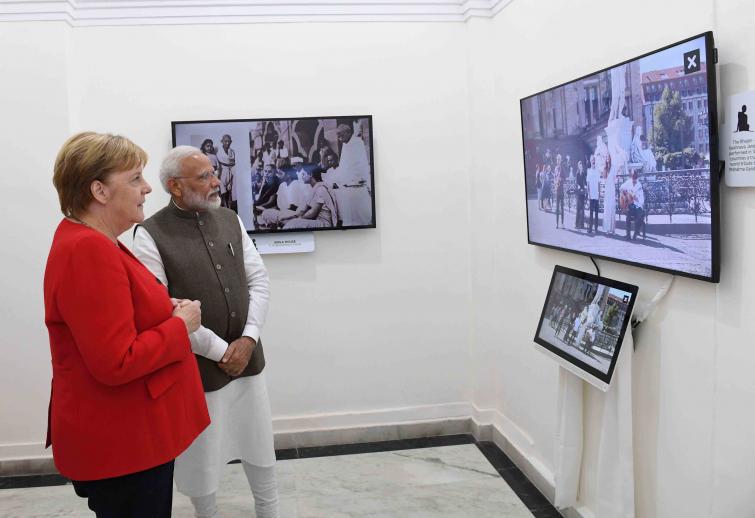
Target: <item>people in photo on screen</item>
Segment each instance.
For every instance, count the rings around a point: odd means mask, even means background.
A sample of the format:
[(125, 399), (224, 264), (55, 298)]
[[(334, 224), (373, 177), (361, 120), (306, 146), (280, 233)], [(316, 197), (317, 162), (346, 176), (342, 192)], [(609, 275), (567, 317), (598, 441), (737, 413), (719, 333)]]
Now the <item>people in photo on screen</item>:
[[(280, 228), (286, 221), (302, 215), (305, 207), (311, 196), (312, 187), (308, 184), (304, 184), (299, 178), (301, 174), (302, 178), (306, 172), (302, 167), (303, 158), (293, 156), (290, 161), (295, 165), (293, 169), (286, 172), (278, 189), (277, 195), (276, 208), (265, 209), (260, 215), (259, 222), (262, 228), (271, 229)], [(310, 180), (307, 175), (307, 182)], [(307, 187), (310, 192), (307, 194)]]
[(263, 155), (265, 150), (259, 149), (253, 153), (253, 157), (252, 166), (253, 171), (262, 171), (265, 163)]
[(230, 147), (232, 142), (230, 135), (226, 134), (221, 137), (221, 147), (217, 152), (217, 157), (220, 169), (219, 175), (220, 183), (221, 203), (223, 207), (229, 208), (233, 208), (233, 203), (236, 199), (236, 195), (233, 190), (234, 176), (234, 170), (236, 163), (236, 155), (234, 150)]
[(219, 164), (214, 144), (212, 140), (208, 138), (203, 141), (200, 149), (207, 157), (213, 167), (214, 172), (218, 175)]
[(295, 156), (291, 158), (294, 169), (290, 174), (292, 181), (288, 185), (286, 191), (286, 203), (288, 204), (285, 208), (267, 209), (263, 212), (259, 222), (263, 228), (272, 229), (282, 228), (289, 220), (303, 217), (310, 206), (313, 194), (313, 188), (310, 182), (311, 178), (310, 172), (302, 166), (303, 159)]
[(337, 138), (341, 146), (341, 151), (337, 166), (328, 179), (332, 184), (338, 205), (340, 218), (344, 227), (369, 225), (372, 221), (372, 206), (370, 178), (371, 169), (364, 142), (361, 137), (355, 136), (353, 126), (346, 124), (339, 124), (337, 128)]
[[(197, 517), (218, 517), (216, 493), (225, 480), (222, 475), (231, 459), (240, 461), (254, 500), (254, 516), (261, 518), (279, 518), (271, 412), (265, 377), (265, 358), (260, 336), (266, 318), (270, 289), (268, 273), (238, 214), (220, 206), (220, 182), (213, 174), (210, 162), (196, 147), (179, 146), (167, 153), (160, 170), (161, 183), (171, 197), (167, 205), (136, 229), (133, 247), (134, 253), (170, 293), (173, 297), (192, 297), (202, 302), (203, 323), (191, 335), (194, 368), (199, 370), (202, 385), (211, 423), (176, 460), (174, 480), (177, 490), (191, 499)], [(152, 516), (148, 512), (137, 516)]]
[(561, 227), (563, 227), (564, 221), (564, 190), (567, 172), (562, 162), (562, 158), (559, 153), (556, 157), (556, 164), (554, 168), (554, 177), (556, 196), (555, 217), (556, 215), (556, 228), (559, 229), (559, 217), (561, 222)]
[(311, 163), (318, 164), (322, 163), (324, 157), (327, 153), (331, 151), (331, 149), (325, 140), (321, 137), (322, 140), (319, 145), (315, 148), (313, 152), (312, 151)]
[(566, 174), (567, 179), (572, 180), (574, 179), (574, 168), (571, 159), (570, 155), (565, 155), (564, 167)]
[(262, 156), (263, 164), (266, 165), (272, 164), (275, 158), (275, 153), (270, 142), (266, 142), (263, 147), (262, 152)]
[(323, 172), (328, 168), (337, 166), (338, 160), (332, 151), (324, 156), (324, 162), (315, 168), (304, 177), (309, 176), (308, 182), (312, 189), (312, 196), (305, 208), (303, 213), (285, 223), (283, 228), (287, 230), (292, 229), (321, 228), (336, 227), (339, 220), (338, 205), (332, 189), (322, 179)]
[[(546, 162), (546, 164), (542, 173), (543, 179), (543, 184), (542, 201), (541, 205), (543, 206), (544, 210), (548, 211), (552, 209), (552, 194), (553, 176), (550, 163)], [(547, 201), (547, 209), (545, 207)]]
[(603, 232), (607, 234), (614, 234), (616, 226), (616, 170), (611, 166), (612, 160), (612, 156), (608, 154), (605, 161), (606, 167), (603, 173), (604, 182), (603, 201)]
[(622, 204), (626, 209), (626, 238), (630, 239), (630, 232), (633, 224), (634, 226), (634, 235), (631, 239), (636, 239), (641, 228), (643, 232), (643, 238), (645, 237), (644, 210), (644, 191), (641, 183), (638, 178), (639, 176), (638, 171), (634, 170), (630, 178), (621, 185), (620, 189)]
[(277, 203), (277, 194), (281, 181), (279, 172), (271, 163), (264, 165), (263, 176), (263, 181), (259, 191), (255, 197), (253, 209), (257, 215), (261, 215), (266, 209), (272, 209), (276, 207)]
[(598, 232), (599, 203), (600, 193), (600, 172), (596, 166), (596, 158), (594, 154), (590, 156), (590, 167), (587, 172), (586, 178), (587, 192), (589, 203), (588, 233)]
[(293, 170), (293, 180), (289, 186), (289, 202), (290, 200), (289, 210), (297, 211), (306, 206), (311, 199), (313, 189), (309, 182), (311, 176), (303, 166), (303, 159), (297, 155), (291, 158)]
[(587, 188), (587, 176), (583, 166), (583, 163), (580, 159), (577, 163), (577, 171), (575, 181), (576, 188), (575, 225), (574, 224), (575, 229), (584, 229), (584, 221), (585, 217), (584, 210)]
[(276, 158), (279, 162), (278, 167), (284, 168), (289, 165), (289, 152), (285, 145), (284, 140), (279, 140), (277, 144), (276, 154)]
[(538, 207), (541, 212), (543, 210), (542, 203), (542, 177), (541, 173), (542, 169), (541, 164), (537, 163), (535, 167), (534, 180), (535, 178)]

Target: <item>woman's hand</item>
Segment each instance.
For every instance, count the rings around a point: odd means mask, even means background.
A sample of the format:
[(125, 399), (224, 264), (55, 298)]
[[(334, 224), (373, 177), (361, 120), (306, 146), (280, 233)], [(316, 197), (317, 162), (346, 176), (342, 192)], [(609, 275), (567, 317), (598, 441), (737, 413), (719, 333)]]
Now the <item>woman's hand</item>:
[(185, 323), (189, 334), (190, 334), (197, 330), (201, 324), (201, 304), (199, 300), (192, 301), (184, 299), (178, 301), (174, 308), (172, 315), (181, 318)]

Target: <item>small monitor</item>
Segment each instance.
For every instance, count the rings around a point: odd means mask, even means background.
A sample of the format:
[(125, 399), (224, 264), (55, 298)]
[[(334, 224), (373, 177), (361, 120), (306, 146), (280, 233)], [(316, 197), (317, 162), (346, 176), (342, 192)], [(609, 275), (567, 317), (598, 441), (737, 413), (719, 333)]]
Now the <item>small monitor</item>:
[(630, 320), (638, 290), (637, 286), (556, 265), (534, 339), (544, 352), (552, 357), (569, 370), (602, 390), (607, 390), (619, 355), (625, 333)]

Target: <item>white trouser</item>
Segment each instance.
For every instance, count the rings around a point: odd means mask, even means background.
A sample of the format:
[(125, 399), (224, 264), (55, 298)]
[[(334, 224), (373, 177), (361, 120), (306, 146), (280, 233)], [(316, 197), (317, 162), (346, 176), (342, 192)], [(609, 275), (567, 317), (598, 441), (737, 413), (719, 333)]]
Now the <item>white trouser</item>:
[[(241, 461), (255, 501), (255, 512), (257, 518), (279, 518), (277, 487), (274, 466), (262, 468)], [(214, 518), (218, 517), (215, 493), (200, 497), (190, 497), (195, 509), (195, 517), (200, 518)]]

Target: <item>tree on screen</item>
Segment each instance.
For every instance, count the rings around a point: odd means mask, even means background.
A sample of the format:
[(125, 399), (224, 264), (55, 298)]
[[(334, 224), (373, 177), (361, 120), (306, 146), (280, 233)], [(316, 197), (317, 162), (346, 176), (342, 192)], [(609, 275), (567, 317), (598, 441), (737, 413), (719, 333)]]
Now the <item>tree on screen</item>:
[(653, 121), (653, 145), (657, 156), (662, 157), (671, 153), (682, 152), (688, 143), (694, 139), (692, 119), (684, 113), (680, 92), (671, 90), (667, 85), (664, 89), (660, 102), (654, 106)]

